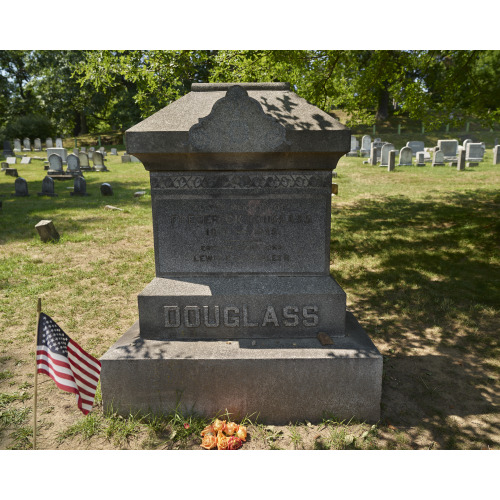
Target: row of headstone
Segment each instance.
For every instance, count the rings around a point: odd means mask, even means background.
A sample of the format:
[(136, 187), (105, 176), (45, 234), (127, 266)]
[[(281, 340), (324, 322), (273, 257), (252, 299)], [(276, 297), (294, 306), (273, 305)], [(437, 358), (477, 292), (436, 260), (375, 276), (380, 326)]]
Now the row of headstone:
[[(74, 180), (74, 190), (69, 194), (72, 196), (86, 196), (90, 195), (86, 191), (86, 181), (83, 176), (77, 175)], [(54, 188), (54, 181), (52, 177), (46, 176), (42, 182), (42, 191), (37, 195), (42, 196), (58, 196)], [(15, 182), (15, 196), (29, 196), (27, 182), (24, 178), (18, 177)], [(113, 191), (111, 185), (108, 183), (101, 183), (100, 190), (102, 195), (107, 196), (113, 195)]]
[[(99, 171), (109, 171), (104, 164), (104, 160), (102, 154), (99, 152), (94, 152), (93, 158), (94, 168), (90, 167), (88, 155), (85, 153), (73, 154), (67, 155), (67, 169), (66, 173), (73, 175), (81, 175), (83, 171), (88, 171), (92, 170)], [(57, 154), (51, 154), (49, 157), (49, 170), (48, 175), (61, 174), (63, 173), (63, 161), (61, 156)]]
[[(14, 142), (14, 146), (13, 151), (15, 152), (28, 151), (32, 150), (31, 146), (31, 142), (30, 138), (24, 138), (21, 146), (21, 140), (16, 138), (13, 142)], [(42, 143), (40, 138), (36, 138), (34, 140), (34, 144), (33, 151), (42, 151)], [(46, 138), (46, 148), (53, 148), (53, 143), (52, 138)], [(63, 148), (62, 138), (56, 138), (56, 148)], [(5, 141), (4, 143), (4, 151), (5, 149)], [(10, 146), (10, 142), (8, 141)]]

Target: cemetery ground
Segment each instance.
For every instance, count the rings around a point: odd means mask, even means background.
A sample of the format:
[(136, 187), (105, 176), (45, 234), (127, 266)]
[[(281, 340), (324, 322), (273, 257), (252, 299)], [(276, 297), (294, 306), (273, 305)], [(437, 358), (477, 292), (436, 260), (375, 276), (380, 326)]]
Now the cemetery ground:
[[(332, 198), (331, 273), (347, 293), (348, 306), (384, 356), (381, 420), (375, 423), (341, 421), (326, 413), (321, 422), (291, 422), (286, 427), (261, 424), (258, 414), (244, 416), (249, 436), (242, 449), (500, 449), (499, 381), (500, 361), (498, 341), (500, 297), (500, 167), (492, 165), (492, 151), (489, 145), (482, 164), (458, 173), (455, 167), (396, 167), (395, 173), (378, 166), (362, 165), (363, 158), (342, 158), (337, 166), (339, 195)], [(42, 310), (87, 351), (99, 358), (138, 319), (137, 294), (155, 277), (149, 176), (140, 163), (121, 163), (120, 157), (106, 156), (107, 172), (85, 172), (88, 197), (70, 197), (73, 181), (55, 181), (56, 198), (37, 197), (45, 173), (42, 160), (34, 160), (28, 165), (16, 165), (20, 176), (28, 180), (29, 198), (14, 197), (14, 178), (1, 174), (0, 179), (0, 336), (0, 449), (29, 449), (32, 445), (32, 415), (37, 297), (42, 297)], [(98, 391), (95, 408), (86, 418), (78, 411), (74, 395), (60, 391), (49, 377), (40, 374), (38, 392), (38, 449), (200, 449), (200, 432), (209, 420), (173, 410), (169, 415), (132, 415), (127, 418), (104, 412)], [(61, 237), (57, 243), (42, 244), (34, 227), (41, 219), (52, 219)], [(112, 184), (114, 196), (102, 197), (99, 187), (104, 181)], [(140, 190), (147, 191), (145, 196), (133, 197)], [(109, 204), (122, 210), (106, 209)]]

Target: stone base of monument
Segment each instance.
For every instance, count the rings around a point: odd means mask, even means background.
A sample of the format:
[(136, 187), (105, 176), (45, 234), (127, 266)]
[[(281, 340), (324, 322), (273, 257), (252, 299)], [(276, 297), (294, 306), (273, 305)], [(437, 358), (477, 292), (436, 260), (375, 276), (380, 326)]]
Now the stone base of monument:
[(346, 313), (346, 336), (333, 339), (333, 345), (323, 345), (315, 338), (250, 339), (203, 341), (168, 341), (148, 340), (141, 337), (138, 320), (102, 357), (101, 383), (102, 397), (105, 408), (123, 415), (139, 412), (168, 412), (177, 408), (184, 413), (195, 413), (210, 418), (227, 410), (235, 421), (246, 416), (263, 423), (280, 425), (306, 420), (315, 423), (328, 415), (343, 419), (355, 418), (373, 423), (379, 421), (382, 383), (382, 356), (351, 313)]

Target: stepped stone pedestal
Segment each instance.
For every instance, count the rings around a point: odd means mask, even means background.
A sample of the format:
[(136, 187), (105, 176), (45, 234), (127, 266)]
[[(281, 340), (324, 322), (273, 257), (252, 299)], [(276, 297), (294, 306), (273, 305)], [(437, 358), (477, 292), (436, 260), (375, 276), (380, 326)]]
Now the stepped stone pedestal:
[(287, 83), (258, 83), (254, 84), (194, 84), (190, 93), (127, 131), (127, 149), (150, 171), (156, 276), (138, 296), (139, 320), (102, 356), (101, 386), (104, 406), (120, 413), (141, 411), (168, 412), (176, 407), (210, 417), (227, 410), (236, 418), (257, 414), (262, 422), (281, 424), (302, 420), (319, 421), (325, 414), (371, 421), (379, 420), (383, 358), (351, 313), (346, 311), (346, 294), (330, 274), (330, 249), (332, 174), (339, 158), (350, 150), (350, 132), (336, 120), (291, 92)]

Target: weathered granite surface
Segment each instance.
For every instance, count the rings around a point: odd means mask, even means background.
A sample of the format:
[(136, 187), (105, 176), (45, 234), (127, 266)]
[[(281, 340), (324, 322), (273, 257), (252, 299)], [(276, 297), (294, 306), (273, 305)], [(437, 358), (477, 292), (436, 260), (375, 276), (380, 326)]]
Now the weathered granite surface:
[(137, 321), (100, 360), (102, 364), (101, 377), (102, 396), (105, 407), (124, 415), (138, 411), (149, 412), (164, 411), (178, 407), (187, 414), (195, 412), (210, 418), (227, 410), (238, 420), (252, 414), (259, 414), (259, 422), (279, 425), (306, 419), (314, 423), (318, 422), (326, 412), (343, 419), (354, 417), (376, 423), (380, 417), (380, 403), (382, 384), (382, 356), (350, 312), (346, 312), (346, 337), (335, 339), (332, 346), (322, 346), (317, 339), (244, 339), (229, 341), (159, 341), (143, 339)]

